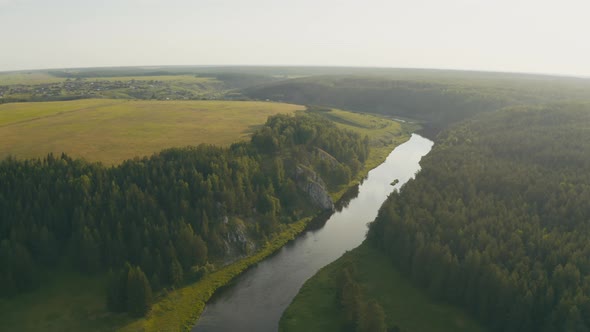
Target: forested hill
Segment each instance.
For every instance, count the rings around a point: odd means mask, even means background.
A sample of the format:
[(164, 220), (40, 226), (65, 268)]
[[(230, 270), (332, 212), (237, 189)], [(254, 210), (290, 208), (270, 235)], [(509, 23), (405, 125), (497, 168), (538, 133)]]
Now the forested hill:
[(407, 71), (384, 72), (380, 76), (376, 70), (370, 75), (355, 76), (339, 75), (307, 77), (288, 80), (245, 89), (244, 94), (256, 99), (266, 99), (304, 104), (332, 106), (361, 112), (378, 113), (403, 117), (423, 121), (436, 128), (443, 129), (448, 125), (482, 112), (492, 111), (506, 106), (542, 103), (564, 100), (586, 100), (590, 93), (590, 80), (529, 75), (489, 73), (471, 73), (447, 71)]
[[(207, 262), (231, 259), (248, 253), (287, 224), (318, 212), (320, 208), (315, 200), (327, 187), (334, 188), (348, 183), (359, 170), (368, 156), (368, 139), (352, 132), (340, 129), (331, 122), (313, 114), (292, 116), (280, 115), (271, 117), (254, 135), (251, 142), (234, 144), (229, 149), (203, 145), (194, 147), (165, 150), (148, 158), (130, 160), (111, 168), (62, 155), (30, 160), (5, 159), (0, 164), (0, 296), (11, 296), (42, 284), (42, 271), (71, 265), (81, 271), (94, 274), (112, 269), (122, 273), (113, 275), (109, 297), (109, 306), (113, 311), (127, 310), (135, 314), (144, 314), (149, 290), (179, 284), (188, 279), (194, 280), (212, 267)], [(140, 306), (126, 305), (126, 297), (132, 297)], [(310, 195), (310, 187), (315, 188), (315, 196)]]
[(368, 234), (368, 241), (379, 248), (389, 256), (394, 265), (437, 298), (462, 306), (495, 331), (588, 331), (590, 327), (590, 203), (590, 104), (555, 104), (542, 107), (518, 107), (481, 115), (442, 134), (433, 151), (421, 161), (422, 171), (399, 192), (393, 193), (382, 207)]

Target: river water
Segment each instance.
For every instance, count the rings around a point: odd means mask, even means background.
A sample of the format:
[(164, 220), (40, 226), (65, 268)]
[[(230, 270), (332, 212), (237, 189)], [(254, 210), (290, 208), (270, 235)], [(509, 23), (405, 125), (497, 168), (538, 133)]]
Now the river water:
[[(238, 277), (230, 286), (220, 291), (207, 305), (199, 320), (192, 331), (206, 332), (213, 331), (220, 332), (247, 331), (266, 332), (277, 331), (280, 317), (305, 281), (315, 274), (319, 269), (337, 259), (344, 253), (360, 245), (366, 236), (367, 223), (374, 220), (380, 207), (390, 193), (404, 184), (420, 169), (419, 160), (430, 151), (433, 142), (414, 133), (410, 139), (393, 150), (384, 163), (369, 172), (368, 177), (358, 188), (358, 196), (352, 199), (346, 207), (330, 216), (323, 227), (313, 230), (309, 230), (268, 258)], [(390, 184), (396, 179), (400, 180), (394, 187)]]

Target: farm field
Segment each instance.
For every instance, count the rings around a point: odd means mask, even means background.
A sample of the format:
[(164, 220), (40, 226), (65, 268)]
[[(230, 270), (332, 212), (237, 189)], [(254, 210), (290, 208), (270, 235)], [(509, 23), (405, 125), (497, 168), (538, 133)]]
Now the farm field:
[(90, 161), (99, 161), (109, 165), (116, 164), (129, 158), (146, 156), (166, 148), (202, 144), (228, 145), (242, 139), (246, 139), (255, 127), (264, 123), (269, 115), (280, 113), (291, 113), (305, 108), (299, 105), (264, 102), (207, 101), (141, 101), (94, 99), (72, 101), (36, 103), (12, 103), (0, 105), (0, 160), (10, 155), (19, 158), (43, 157), (49, 153), (59, 154), (64, 152), (73, 157), (81, 157)]

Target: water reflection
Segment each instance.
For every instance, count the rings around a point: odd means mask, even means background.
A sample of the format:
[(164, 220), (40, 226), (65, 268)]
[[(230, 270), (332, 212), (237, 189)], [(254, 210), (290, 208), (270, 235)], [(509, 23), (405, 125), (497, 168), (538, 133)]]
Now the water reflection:
[(359, 192), (360, 185), (356, 185), (348, 189), (337, 203), (336, 201), (335, 208), (336, 213), (337, 212), (341, 212), (344, 208), (347, 208), (350, 202), (354, 199), (358, 197), (360, 190)]

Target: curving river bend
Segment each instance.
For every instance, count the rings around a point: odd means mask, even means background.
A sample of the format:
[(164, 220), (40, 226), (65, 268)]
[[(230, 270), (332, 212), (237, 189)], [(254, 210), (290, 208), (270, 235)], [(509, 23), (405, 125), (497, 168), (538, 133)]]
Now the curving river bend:
[[(278, 324), (282, 314), (305, 281), (315, 274), (319, 269), (340, 257), (343, 253), (360, 245), (365, 237), (368, 222), (374, 220), (380, 207), (390, 193), (404, 184), (418, 172), (420, 159), (430, 151), (433, 142), (414, 133), (410, 139), (393, 150), (384, 163), (369, 172), (368, 177), (359, 187), (358, 196), (350, 201), (346, 207), (332, 215), (321, 228), (306, 232), (273, 255), (241, 275), (227, 288), (221, 291), (209, 302), (193, 330), (202, 332), (213, 331), (219, 332), (242, 331), (273, 332), (278, 330)], [(400, 180), (394, 187), (390, 184), (396, 179)]]

